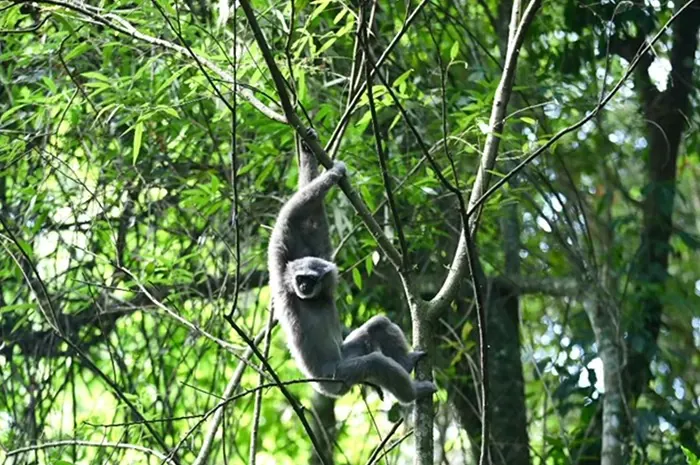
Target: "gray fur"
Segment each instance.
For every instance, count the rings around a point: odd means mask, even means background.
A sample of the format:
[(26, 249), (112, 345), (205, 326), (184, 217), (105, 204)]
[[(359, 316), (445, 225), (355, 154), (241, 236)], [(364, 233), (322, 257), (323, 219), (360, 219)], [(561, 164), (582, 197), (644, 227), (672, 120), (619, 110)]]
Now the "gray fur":
[(361, 383), (372, 383), (388, 390), (402, 403), (410, 403), (418, 397), (429, 395), (437, 390), (431, 381), (413, 381), (410, 374), (423, 352), (411, 352), (401, 329), (384, 316), (374, 317), (355, 330), (343, 341), (343, 332), (335, 302), (338, 271), (336, 265), (329, 260), (331, 248), (323, 201), (326, 194), (347, 172), (344, 164), (336, 162), (332, 168), (317, 177), (317, 164), (305, 146), (300, 153), (300, 172), (299, 189), (282, 207), (272, 232), (268, 250), (268, 263), (273, 309), (285, 333), (290, 350), (301, 371), (309, 378), (334, 378), (343, 382), (313, 383), (315, 389), (324, 395), (338, 397), (348, 392), (353, 385)]
[[(302, 227), (305, 232), (312, 234), (308, 241), (311, 251), (308, 255), (329, 260), (333, 251), (330, 240), (329, 229), (323, 199), (323, 196), (310, 205), (309, 212)], [(299, 153), (299, 175), (298, 186), (300, 190), (307, 185), (318, 176), (318, 161), (305, 142), (302, 141)], [(318, 136), (315, 130), (309, 128), (308, 136), (313, 139), (318, 140)]]

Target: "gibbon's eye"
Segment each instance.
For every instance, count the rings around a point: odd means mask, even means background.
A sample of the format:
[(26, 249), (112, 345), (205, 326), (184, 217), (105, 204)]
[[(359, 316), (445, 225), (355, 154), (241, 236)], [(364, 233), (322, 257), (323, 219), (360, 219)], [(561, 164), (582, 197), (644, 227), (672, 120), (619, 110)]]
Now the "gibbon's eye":
[(316, 276), (310, 275), (297, 275), (295, 278), (297, 286), (302, 293), (307, 294), (312, 292), (317, 282)]

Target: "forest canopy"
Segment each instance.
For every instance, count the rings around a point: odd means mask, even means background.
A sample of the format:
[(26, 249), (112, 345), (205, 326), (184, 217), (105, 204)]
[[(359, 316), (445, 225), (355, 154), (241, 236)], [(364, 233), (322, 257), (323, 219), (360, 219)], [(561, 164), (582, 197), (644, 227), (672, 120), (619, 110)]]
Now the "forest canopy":
[[(471, 464), (546, 465), (700, 464), (700, 70), (700, 3), (694, 0), (664, 1), (417, 0), (400, 2), (317, 0), (211, 2), (188, 0), (0, 0), (0, 464), (13, 464)], [(324, 199), (335, 263), (339, 270), (336, 303), (343, 326), (351, 330), (380, 314), (399, 324), (414, 348), (426, 352), (413, 375), (418, 381), (434, 380), (439, 392), (406, 406), (372, 385), (359, 384), (337, 400), (316, 393), (293, 358), (270, 304), (267, 246), (280, 208), (297, 190), (300, 150), (305, 142), (323, 170), (342, 160), (349, 174)], [(318, 144), (308, 138), (309, 127), (319, 134)]]

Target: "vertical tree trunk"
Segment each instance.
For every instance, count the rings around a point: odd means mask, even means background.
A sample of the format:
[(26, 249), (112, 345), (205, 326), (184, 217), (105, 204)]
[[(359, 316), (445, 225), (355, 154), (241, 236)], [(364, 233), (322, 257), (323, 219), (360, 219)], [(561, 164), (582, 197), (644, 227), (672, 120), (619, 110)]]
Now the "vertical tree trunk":
[[(432, 465), (434, 452), (433, 437), (434, 414), (433, 407), (433, 396), (428, 396), (421, 399), (416, 400), (413, 411), (415, 447), (414, 465)], [(433, 330), (428, 317), (428, 312), (419, 301), (411, 299), (409, 305), (411, 310), (413, 343), (414, 347), (427, 352), (428, 356), (423, 358), (416, 366), (416, 379), (425, 380), (431, 380), (433, 364), (432, 359), (434, 349), (433, 340)]]
[[(639, 67), (635, 79), (635, 87), (638, 91), (647, 123), (647, 137), (649, 148), (647, 163), (648, 183), (645, 190), (639, 257), (633, 273), (636, 291), (630, 301), (635, 316), (627, 330), (627, 340), (637, 342), (628, 346), (628, 357), (623, 368), (621, 352), (618, 343), (623, 343), (611, 331), (613, 321), (606, 321), (608, 309), (587, 309), (598, 342), (599, 352), (604, 368), (605, 394), (603, 398), (601, 464), (622, 464), (622, 446), (630, 430), (624, 410), (625, 399), (631, 407), (647, 387), (650, 376), (649, 364), (657, 349), (657, 340), (661, 327), (663, 287), (668, 276), (669, 242), (673, 228), (672, 215), (676, 192), (677, 159), (683, 132), (690, 117), (690, 94), (693, 80), (694, 56), (698, 46), (698, 30), (700, 26), (700, 6), (693, 5), (678, 18), (673, 26), (673, 42), (670, 59), (672, 68), (667, 90), (659, 92), (649, 78), (648, 69), (654, 59), (651, 55), (644, 58), (644, 65)], [(590, 457), (590, 449), (584, 447), (586, 463), (596, 463), (595, 457)], [(630, 38), (632, 54), (640, 39)], [(618, 53), (625, 57), (625, 44), (621, 45)]]
[(490, 416), (490, 457), (493, 464), (512, 465), (529, 465), (530, 461), (525, 396), (525, 387), (521, 354), (519, 326), (519, 297), (507, 283), (500, 279), (492, 282), (487, 301), (488, 353)]
[(598, 346), (598, 353), (603, 363), (605, 392), (603, 396), (602, 430), (601, 465), (623, 465), (622, 441), (623, 435), (622, 427), (624, 420), (624, 411), (622, 381), (622, 359), (620, 347), (620, 339), (617, 330), (619, 324), (617, 316), (618, 310), (614, 308), (609, 308), (597, 301), (584, 302), (584, 306), (591, 322)]
[(641, 318), (635, 320), (641, 324), (632, 330), (644, 344), (641, 350), (630, 349), (628, 364), (630, 398), (634, 401), (642, 392), (648, 383), (649, 375), (649, 363), (656, 350), (656, 342), (661, 325), (663, 287), (668, 275), (668, 263), (670, 248), (669, 240), (673, 229), (672, 216), (676, 192), (677, 159), (683, 132), (690, 117), (690, 96), (693, 80), (694, 56), (698, 46), (698, 30), (700, 26), (700, 6), (692, 6), (678, 18), (673, 26), (673, 45), (670, 58), (672, 67), (667, 90), (659, 93), (648, 78), (644, 69), (637, 80), (644, 108), (644, 114), (647, 124), (649, 151), (647, 166), (649, 179), (643, 204), (643, 223), (639, 258), (635, 271), (637, 290), (637, 306)]

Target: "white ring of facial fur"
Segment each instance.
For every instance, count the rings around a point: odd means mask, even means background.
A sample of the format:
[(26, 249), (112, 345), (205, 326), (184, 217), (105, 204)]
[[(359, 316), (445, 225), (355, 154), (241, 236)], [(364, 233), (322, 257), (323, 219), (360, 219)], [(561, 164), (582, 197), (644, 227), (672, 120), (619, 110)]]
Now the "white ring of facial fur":
[[(323, 292), (332, 295), (335, 290), (338, 272), (337, 266), (332, 262), (316, 257), (305, 257), (288, 262), (285, 275), (289, 288), (293, 289), (298, 298), (305, 300), (315, 299)], [(312, 289), (306, 289), (305, 285), (313, 285)]]

